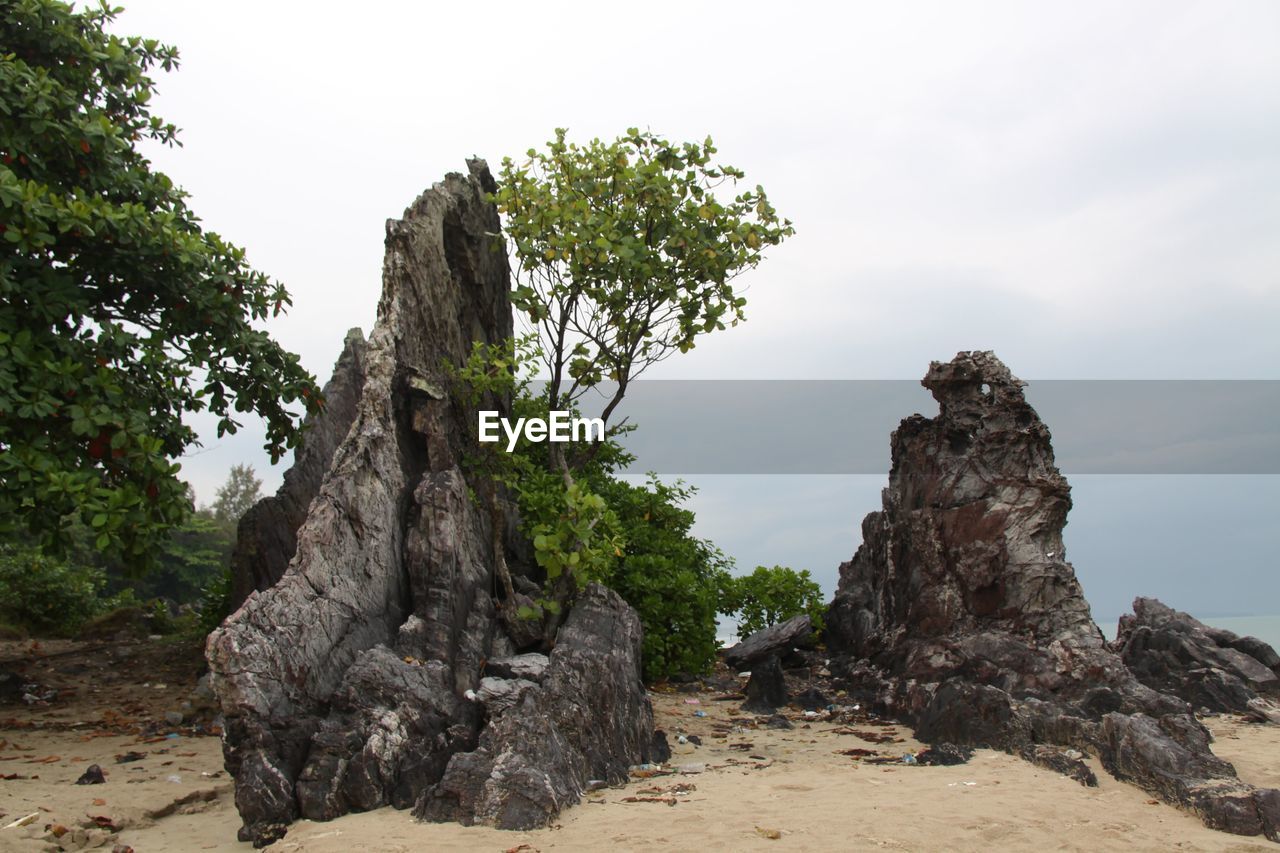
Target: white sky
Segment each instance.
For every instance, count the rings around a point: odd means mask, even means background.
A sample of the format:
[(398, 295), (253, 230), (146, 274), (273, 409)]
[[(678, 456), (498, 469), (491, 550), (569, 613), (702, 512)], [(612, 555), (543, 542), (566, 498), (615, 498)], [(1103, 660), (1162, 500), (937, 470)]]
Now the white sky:
[[(184, 148), (155, 153), (156, 164), (187, 189), (206, 226), (247, 249), (252, 263), (287, 284), (296, 307), (270, 331), (324, 381), (349, 326), (371, 327), (379, 291), (384, 221), (467, 156), (516, 156), (566, 125), (576, 138), (610, 137), (635, 124), (676, 139), (714, 137), (724, 160), (744, 169), (799, 231), (749, 277), (749, 324), (712, 337), (658, 375), (705, 378), (914, 378), (960, 349), (992, 349), (1025, 378), (1279, 378), (1280, 335), (1280, 4), (1272, 2), (874, 3), (389, 3), (349, 4), (127, 0), (115, 31), (160, 38), (181, 48), (182, 70), (160, 78), (155, 111), (183, 129)], [(269, 470), (255, 433), (220, 442), (209, 434), (204, 453), (185, 460), (184, 469), (206, 502), (233, 462), (252, 461), (273, 489), (281, 472)], [(858, 517), (874, 507), (861, 498), (841, 521), (852, 554)], [(733, 553), (733, 528), (722, 514), (707, 521)]]

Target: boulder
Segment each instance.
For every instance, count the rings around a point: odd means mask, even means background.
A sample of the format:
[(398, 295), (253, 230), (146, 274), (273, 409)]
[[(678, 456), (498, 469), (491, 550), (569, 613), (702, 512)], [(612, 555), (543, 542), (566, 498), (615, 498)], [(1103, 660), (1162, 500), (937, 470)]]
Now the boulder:
[(971, 748), (948, 743), (938, 743), (915, 754), (916, 764), (920, 766), (954, 766), (964, 764), (972, 759), (973, 752)]
[(745, 691), (745, 700), (741, 707), (744, 712), (762, 715), (773, 714), (776, 709), (787, 704), (788, 694), (784, 674), (777, 655), (774, 655), (755, 665)]
[(999, 748), (1057, 769), (1088, 785), (1088, 777), (1076, 763), (1039, 747), (1054, 746), (1097, 755), (1110, 773), (1200, 815), (1207, 825), (1243, 834), (1276, 836), (1272, 794), (1239, 781), (1232, 766), (1211, 754), (1208, 734), (1185, 701), (1141, 683), (1103, 639), (1064, 551), (1062, 533), (1071, 504), (1069, 485), (1055, 465), (1049, 430), (1025, 399), (1022, 383), (991, 352), (961, 352), (950, 363), (933, 363), (923, 381), (940, 406), (937, 417), (912, 416), (903, 421), (891, 438), (892, 468), (880, 511), (869, 514), (862, 524), (863, 542), (852, 560), (842, 565), (837, 593), (826, 618), (826, 638), (836, 673), (846, 678), (852, 695), (870, 695), (877, 710), (913, 726), (921, 741)]
[(783, 622), (768, 626), (750, 635), (724, 652), (724, 660), (731, 669), (746, 669), (770, 656), (779, 654), (784, 656), (796, 646), (805, 644), (814, 632), (809, 615), (801, 614)]
[(1280, 657), (1270, 645), (1251, 637), (1240, 637), (1229, 631), (1208, 627), (1184, 612), (1173, 610), (1155, 599), (1139, 597), (1133, 602), (1134, 613), (1121, 617), (1113, 647), (1140, 682), (1154, 689), (1180, 697), (1198, 709), (1251, 715), (1269, 703), (1262, 701), (1280, 695)]
[[(447, 363), (462, 364), (476, 342), (495, 343), (512, 337), (508, 266), (497, 213), (485, 196), (496, 188), (483, 161), (470, 161), (468, 175), (453, 174), (418, 198), (401, 219), (388, 221), (382, 292), (376, 324), (366, 344), (351, 335), (328, 394), (333, 421), (316, 425), (297, 463), (307, 469), (290, 478), (274, 508), (254, 516), (276, 533), (243, 540), (255, 591), (209, 638), (206, 649), (213, 688), (225, 719), (224, 752), (244, 826), (239, 837), (260, 846), (279, 839), (296, 818), (329, 819), (353, 810), (412, 806), (469, 764), (512, 762), (504, 751), (520, 731), (530, 740), (518, 773), (485, 779), (483, 797), (456, 804), (449, 819), (534, 825), (568, 803), (583, 767), (617, 778), (617, 769), (643, 760), (652, 743), (652, 712), (639, 678), (639, 621), (627, 605), (601, 591), (589, 592), (572, 609), (539, 686), (518, 685), (510, 705), (478, 701), (487, 661), (511, 657), (525, 644), (507, 633), (518, 601), (506, 601), (494, 567), (505, 561), (518, 589), (537, 589), (541, 581), (506, 500), (484, 507), (474, 498), (489, 486), (465, 466), (473, 447), (477, 408), (508, 411), (509, 401), (488, 395), (473, 407), (448, 392)], [(558, 793), (537, 808), (519, 808), (544, 770)], [(270, 582), (288, 546), (292, 526), (294, 547), (282, 575)], [(300, 507), (305, 517), (295, 527), (291, 513)]]
[(0, 669), (0, 704), (16, 703), (21, 700), (27, 680), (23, 675), (6, 669)]
[(1057, 747), (1045, 744), (1027, 744), (1019, 753), (1021, 757), (1029, 762), (1061, 774), (1078, 782), (1085, 787), (1098, 787), (1098, 781), (1095, 773), (1083, 760), (1083, 754), (1077, 750)]
[(833, 703), (818, 687), (810, 686), (794, 697), (792, 701), (804, 711), (820, 711), (828, 708)]

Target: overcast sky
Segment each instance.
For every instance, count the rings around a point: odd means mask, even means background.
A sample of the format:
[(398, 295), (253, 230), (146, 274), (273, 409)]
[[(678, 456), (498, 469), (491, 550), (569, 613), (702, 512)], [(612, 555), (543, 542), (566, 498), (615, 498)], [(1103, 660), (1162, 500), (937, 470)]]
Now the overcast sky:
[[(181, 150), (154, 152), (155, 163), (189, 191), (206, 226), (247, 249), (252, 263), (288, 285), (296, 306), (270, 331), (326, 379), (348, 326), (372, 326), (379, 289), (384, 222), (468, 156), (517, 155), (566, 125), (574, 138), (610, 137), (635, 124), (676, 139), (714, 137), (723, 157), (762, 185), (799, 232), (749, 276), (749, 324), (708, 339), (660, 372), (670, 378), (919, 378), (929, 363), (964, 349), (992, 349), (1024, 379), (1280, 378), (1280, 5), (1273, 2), (791, 4), (654, 2), (613, 7), (600, 3), (365, 3), (328, 15), (325, 4), (128, 0), (116, 31), (159, 38), (180, 47), (182, 70), (161, 77), (155, 111), (183, 129)], [(1273, 554), (1280, 491), (1273, 477), (1072, 477), (1076, 502), (1066, 542), (1097, 614), (1111, 617), (1136, 593), (1160, 595), (1177, 607), (1224, 613), (1275, 612), (1280, 583)], [(745, 565), (784, 563), (811, 569), (831, 591), (837, 563), (853, 554), (861, 516), (879, 505), (877, 477), (700, 477), (700, 528)], [(183, 468), (206, 502), (232, 463), (252, 461), (274, 490), (281, 472), (268, 466), (256, 433), (220, 441), (212, 435)]]

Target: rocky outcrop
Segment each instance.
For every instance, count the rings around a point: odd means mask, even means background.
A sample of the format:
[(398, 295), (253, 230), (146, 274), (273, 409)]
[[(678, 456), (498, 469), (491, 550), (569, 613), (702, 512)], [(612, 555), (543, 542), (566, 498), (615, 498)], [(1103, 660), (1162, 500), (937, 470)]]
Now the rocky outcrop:
[(841, 566), (838, 591), (826, 618), (828, 648), (838, 657), (832, 667), (881, 711), (914, 726), (920, 740), (1002, 748), (1088, 780), (1074, 765), (1036, 747), (1048, 745), (1097, 755), (1108, 772), (1199, 814), (1208, 825), (1238, 833), (1275, 837), (1280, 828), (1276, 791), (1258, 790), (1239, 780), (1230, 764), (1212, 755), (1208, 735), (1185, 702), (1140, 683), (1104, 641), (1063, 550), (1062, 532), (1071, 503), (1068, 483), (1055, 466), (1049, 430), (1024, 398), (1022, 383), (990, 352), (961, 352), (951, 363), (933, 363), (923, 381), (940, 405), (938, 417), (908, 417), (892, 435), (892, 467), (881, 511), (866, 516), (862, 544), (851, 561)]
[(770, 625), (750, 635), (724, 652), (724, 659), (728, 667), (738, 669), (748, 667), (771, 656), (778, 655), (785, 656), (797, 646), (807, 644), (814, 633), (809, 615), (800, 614), (782, 622)]
[[(296, 551), (279, 581), (252, 595), (207, 641), (212, 682), (226, 719), (224, 750), (244, 825), (240, 838), (262, 845), (278, 839), (296, 817), (322, 819), (385, 805), (409, 807), (469, 765), (504, 764), (516, 731), (540, 733), (520, 773), (488, 779), (472, 813), (464, 803), (450, 818), (497, 822), (519, 811), (523, 823), (545, 819), (569, 801), (580, 767), (610, 772), (645, 759), (652, 735), (651, 711), (639, 677), (639, 623), (626, 605), (598, 591), (573, 608), (540, 685), (521, 686), (509, 705), (481, 700), (486, 661), (524, 651), (508, 634), (495, 566), (501, 555), (523, 587), (531, 570), (509, 522), (494, 535), (491, 512), (476, 500), (485, 485), (470, 478), (463, 465), (473, 441), (475, 411), (447, 392), (445, 362), (462, 363), (475, 341), (496, 342), (512, 335), (507, 262), (496, 211), (484, 196), (496, 188), (483, 161), (471, 161), (469, 175), (449, 175), (388, 225), (378, 321), (360, 358), (363, 376), (350, 425), (339, 441), (296, 535)], [(489, 807), (532, 797), (535, 765), (552, 769), (554, 794), (531, 806)], [(506, 409), (506, 400), (486, 399), (481, 408)]]
[(477, 749), (453, 756), (440, 782), (425, 793), (415, 808), (416, 816), (435, 821), (481, 822), (505, 829), (524, 830), (542, 826), (564, 808), (578, 802), (588, 780), (604, 780), (613, 785), (625, 782), (630, 764), (654, 760), (652, 710), (640, 684), (639, 660), (642, 631), (638, 616), (615, 592), (594, 584), (584, 592), (561, 629), (540, 684), (528, 683), (515, 702), (495, 712), (481, 735)]
[(1198, 709), (1237, 713), (1280, 722), (1280, 713), (1271, 700), (1280, 695), (1280, 657), (1272, 647), (1258, 639), (1207, 626), (1187, 614), (1168, 607), (1155, 599), (1136, 598), (1133, 614), (1121, 617), (1113, 647), (1137, 679), (1151, 688), (1180, 697)]
[(309, 416), (304, 424), (304, 439), (276, 494), (262, 499), (247, 511), (238, 524), (236, 545), (230, 561), (232, 579), (231, 610), (238, 609), (253, 591), (269, 589), (282, 577), (297, 548), (296, 535), (332, 461), (335, 452), (354, 422), (364, 379), (365, 340), (359, 328), (348, 331), (331, 379), (323, 388), (324, 407), (317, 415)]

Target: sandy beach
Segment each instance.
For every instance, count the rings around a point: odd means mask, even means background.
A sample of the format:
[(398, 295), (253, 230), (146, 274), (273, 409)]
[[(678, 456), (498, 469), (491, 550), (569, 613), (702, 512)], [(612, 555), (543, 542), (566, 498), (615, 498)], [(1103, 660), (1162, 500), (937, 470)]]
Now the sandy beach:
[[(669, 734), (676, 753), (661, 772), (591, 794), (546, 830), (519, 832), (416, 822), (408, 813), (388, 808), (323, 823), (299, 821), (273, 849), (284, 851), (406, 851), (419, 849), (496, 851), (691, 850), (977, 850), (1000, 849), (1268, 851), (1275, 847), (1263, 839), (1239, 837), (1206, 829), (1198, 818), (1156, 801), (1136, 787), (1115, 781), (1092, 761), (1101, 785), (1094, 790), (1004, 753), (979, 749), (967, 764), (947, 767), (903, 765), (900, 756), (922, 748), (903, 727), (872, 719), (852, 724), (812, 717), (792, 707), (786, 713), (794, 729), (768, 729), (721, 694), (660, 688), (652, 693), (658, 725)], [(77, 654), (84, 644), (54, 644), (30, 653), (30, 643), (5, 645), (4, 659), (26, 654), (31, 674), (43, 672), (71, 698), (42, 707), (8, 706), (0, 716), (0, 827), (36, 814), (28, 825), (0, 830), (0, 850), (33, 851), (126, 845), (138, 852), (252, 850), (234, 837), (240, 824), (217, 737), (197, 732), (198, 725), (165, 726), (163, 710), (192, 692), (197, 658), (159, 643), (138, 644), (122, 652), (99, 649)], [(1215, 752), (1236, 764), (1242, 778), (1256, 785), (1280, 786), (1280, 728), (1246, 724), (1225, 715), (1204, 720), (1216, 737)], [(92, 763), (106, 771), (105, 784), (74, 785)], [(695, 735), (703, 744), (678, 744), (677, 734)], [(146, 754), (134, 761), (116, 762), (131, 752)]]

